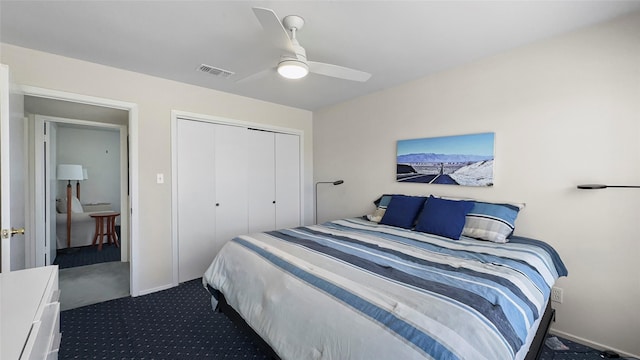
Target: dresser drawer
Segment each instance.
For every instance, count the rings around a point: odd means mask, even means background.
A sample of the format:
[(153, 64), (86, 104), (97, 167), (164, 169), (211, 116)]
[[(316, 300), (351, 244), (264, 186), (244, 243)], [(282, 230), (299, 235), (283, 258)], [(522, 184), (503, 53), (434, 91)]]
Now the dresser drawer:
[(53, 342), (51, 348), (52, 351), (58, 351), (60, 347), (62, 334), (59, 330), (59, 325), (57, 328), (56, 326), (56, 331), (54, 335)]
[(56, 290), (52, 292), (51, 296), (48, 302), (49, 303), (59, 302), (60, 294), (60, 290), (57, 290), (56, 288)]
[(56, 350), (49, 352), (46, 358), (46, 360), (58, 360), (58, 355), (59, 351), (57, 348)]
[(58, 358), (59, 350), (61, 339), (61, 334), (62, 333), (58, 332), (54, 335), (53, 342), (51, 348), (51, 350), (47, 353), (46, 360), (57, 360)]
[(58, 285), (58, 266), (48, 266), (0, 274), (2, 288), (0, 292), (1, 299), (0, 304), (1, 317), (0, 328), (0, 359), (23, 360), (56, 358), (61, 336), (60, 331), (60, 309)]
[[(41, 359), (54, 349), (53, 347), (58, 346), (55, 342), (55, 337), (59, 334), (60, 314), (60, 306), (59, 302), (56, 302), (45, 305), (40, 321), (36, 321), (32, 329), (26, 349), (31, 349), (28, 359), (31, 360), (36, 360)], [(33, 340), (33, 346), (29, 347), (31, 340)]]

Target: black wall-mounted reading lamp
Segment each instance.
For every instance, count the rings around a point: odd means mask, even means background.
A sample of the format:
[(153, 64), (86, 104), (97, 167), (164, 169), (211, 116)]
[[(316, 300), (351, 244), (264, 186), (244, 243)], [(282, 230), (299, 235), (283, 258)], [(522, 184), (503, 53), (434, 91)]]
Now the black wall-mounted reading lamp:
[(618, 185), (614, 185), (594, 184), (582, 184), (577, 186), (578, 189), (595, 189), (616, 188), (640, 188), (640, 186), (636, 186)]
[(344, 181), (342, 180), (339, 180), (335, 181), (326, 181), (316, 182), (315, 187), (315, 224), (317, 224), (318, 220), (318, 205), (317, 196), (318, 188), (318, 184), (327, 184), (340, 185), (344, 183)]

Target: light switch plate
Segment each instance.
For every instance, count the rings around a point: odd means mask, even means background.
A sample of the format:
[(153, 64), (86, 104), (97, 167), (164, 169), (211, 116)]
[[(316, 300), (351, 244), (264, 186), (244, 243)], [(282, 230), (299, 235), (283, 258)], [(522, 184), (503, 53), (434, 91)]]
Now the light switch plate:
[(164, 177), (163, 173), (158, 173), (157, 176), (157, 184), (163, 184), (164, 182)]

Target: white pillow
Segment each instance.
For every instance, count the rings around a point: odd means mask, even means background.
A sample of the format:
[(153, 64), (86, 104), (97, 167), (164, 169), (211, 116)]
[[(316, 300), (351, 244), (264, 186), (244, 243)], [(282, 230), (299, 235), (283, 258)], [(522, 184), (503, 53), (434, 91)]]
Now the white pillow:
[(81, 204), (78, 198), (74, 196), (71, 200), (71, 209), (72, 213), (82, 213), (84, 212)]
[(385, 194), (375, 201), (373, 202), (378, 206), (373, 214), (367, 214), (366, 216), (368, 220), (374, 222), (379, 223), (384, 215), (387, 207), (390, 201), (391, 201), (392, 195)]
[[(78, 198), (74, 196), (71, 200), (71, 212), (74, 213), (84, 213), (83, 207), (82, 206)], [(64, 199), (57, 199), (56, 202), (56, 209), (58, 213), (65, 214), (67, 213), (67, 200), (66, 198)]]

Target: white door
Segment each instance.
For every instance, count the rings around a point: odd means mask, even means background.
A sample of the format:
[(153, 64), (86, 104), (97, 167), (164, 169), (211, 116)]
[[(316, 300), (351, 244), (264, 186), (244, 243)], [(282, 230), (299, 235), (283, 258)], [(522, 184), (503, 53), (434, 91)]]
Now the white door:
[[(55, 156), (51, 156), (55, 148), (50, 139), (55, 139), (55, 134), (51, 134), (55, 127), (50, 122), (46, 121), (40, 116), (35, 116), (33, 120), (33, 135), (35, 139), (33, 146), (35, 159), (33, 168), (34, 180), (35, 185), (34, 190), (33, 204), (35, 209), (33, 222), (30, 226), (31, 232), (37, 239), (43, 239), (34, 243), (33, 262), (35, 267), (51, 265), (55, 259), (56, 255), (56, 245), (55, 236), (56, 232), (55, 209), (51, 204), (55, 204), (55, 192), (53, 191), (55, 184)], [(48, 202), (46, 197), (49, 197)]]
[[(57, 159), (51, 154), (57, 154), (57, 144), (55, 140), (57, 135), (57, 124), (47, 121), (47, 125), (46, 129), (47, 133), (46, 153), (48, 154), (48, 160), (45, 164), (45, 193), (49, 198), (45, 203), (45, 223), (49, 225), (45, 230), (45, 244), (48, 249), (47, 265), (51, 265), (57, 256), (56, 219), (57, 212), (55, 207), (57, 194), (54, 190), (58, 182), (56, 175)], [(120, 241), (122, 258), (127, 259), (126, 251), (127, 247), (125, 239), (128, 239), (128, 230), (125, 228), (128, 221), (122, 220)], [(127, 218), (127, 212), (122, 212), (121, 220)]]
[(216, 212), (215, 217), (216, 227), (214, 251), (214, 255), (218, 253), (221, 247), (228, 241), (237, 236), (248, 232), (248, 213), (247, 208), (248, 198), (247, 191), (248, 175), (247, 158), (248, 154), (247, 147), (247, 129), (241, 127), (221, 125), (210, 125), (215, 127), (215, 178)]
[(275, 174), (276, 208), (276, 229), (296, 227), (301, 225), (300, 192), (300, 147), (298, 135), (275, 133)]
[(248, 137), (248, 200), (249, 207), (248, 212), (250, 233), (275, 230), (275, 205), (276, 201), (275, 196), (275, 148), (274, 133), (265, 131), (253, 130), (248, 130)]
[(215, 165), (214, 161), (215, 145), (215, 127), (208, 123), (179, 119), (177, 123), (177, 180), (178, 268), (178, 274), (179, 282), (185, 282), (202, 276), (213, 259), (215, 252), (216, 213), (215, 198)]
[(0, 262), (0, 271), (5, 272), (23, 269), (25, 265), (25, 238), (24, 234), (25, 218), (25, 199), (26, 163), (25, 152), (26, 148), (24, 124), (23, 103), (23, 97), (10, 83), (9, 68), (5, 65), (0, 64), (0, 227), (1, 231)]

